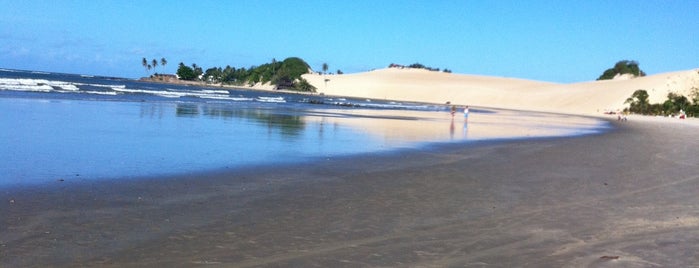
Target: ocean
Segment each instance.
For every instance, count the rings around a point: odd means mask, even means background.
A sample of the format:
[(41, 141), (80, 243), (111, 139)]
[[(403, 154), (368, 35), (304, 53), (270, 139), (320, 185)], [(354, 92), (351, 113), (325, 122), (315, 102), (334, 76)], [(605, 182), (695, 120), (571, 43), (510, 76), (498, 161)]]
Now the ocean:
[(425, 148), (435, 144), (462, 144), (474, 141), (537, 137), (554, 137), (599, 133), (607, 127), (604, 122), (590, 118), (478, 108), (471, 108), (468, 119), (459, 114), (452, 116), (447, 105), (350, 98), (251, 90), (243, 88), (192, 86), (154, 83), (122, 78), (0, 69), (0, 186), (39, 184), (60, 181), (112, 180), (172, 175), (280, 163), (312, 163), (324, 158)]

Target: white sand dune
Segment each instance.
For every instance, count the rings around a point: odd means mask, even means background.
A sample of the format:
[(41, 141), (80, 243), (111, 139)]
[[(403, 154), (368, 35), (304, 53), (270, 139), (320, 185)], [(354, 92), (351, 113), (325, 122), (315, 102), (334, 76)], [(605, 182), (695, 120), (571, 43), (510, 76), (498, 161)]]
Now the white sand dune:
[(563, 84), (508, 78), (455, 74), (428, 71), (421, 69), (407, 69), (389, 68), (354, 74), (332, 75), (308, 74), (303, 77), (318, 88), (318, 92), (328, 95), (437, 103), (451, 102), (452, 104), (537, 111), (555, 112), (573, 114), (597, 115), (607, 110), (617, 110), (626, 107), (625, 100), (631, 96), (635, 90), (644, 89), (649, 93), (651, 103), (664, 102), (670, 91), (688, 96), (693, 88), (699, 88), (699, 69), (659, 74), (639, 78)]

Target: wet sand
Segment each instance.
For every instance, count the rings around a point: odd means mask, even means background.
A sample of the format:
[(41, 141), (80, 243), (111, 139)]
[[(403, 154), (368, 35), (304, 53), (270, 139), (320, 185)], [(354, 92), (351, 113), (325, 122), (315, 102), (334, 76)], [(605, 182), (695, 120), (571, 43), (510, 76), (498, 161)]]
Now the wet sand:
[(604, 134), (579, 137), (482, 143), (349, 158), (323, 159), (312, 165), (290, 165), (268, 168), (147, 180), (79, 183), (69, 179), (36, 189), (3, 189), (0, 193), (0, 267), (103, 267), (189, 267), (193, 266), (234, 267), (565, 267), (686, 267), (699, 265), (699, 140), (695, 135), (697, 127), (678, 123), (632, 121), (624, 123), (613, 122), (615, 129)]

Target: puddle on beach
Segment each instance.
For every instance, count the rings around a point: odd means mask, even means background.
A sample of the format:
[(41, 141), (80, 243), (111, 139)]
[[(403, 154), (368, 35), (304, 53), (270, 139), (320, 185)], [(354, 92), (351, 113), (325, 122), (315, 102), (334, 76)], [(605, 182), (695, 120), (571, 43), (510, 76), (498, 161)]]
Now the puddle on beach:
[(429, 142), (461, 142), (479, 140), (527, 137), (578, 135), (599, 131), (601, 124), (598, 120), (580, 117), (495, 110), (472, 110), (467, 121), (460, 112), (453, 117), (446, 111), (337, 108), (319, 109), (317, 105), (283, 105), (271, 104), (251, 106), (200, 102), (134, 102), (75, 100), (55, 100), (0, 98), (0, 110), (3, 114), (0, 126), (1, 151), (0, 185), (37, 183), (67, 179), (101, 179), (163, 175), (237, 167), (249, 165), (303, 161), (315, 158), (416, 147)]

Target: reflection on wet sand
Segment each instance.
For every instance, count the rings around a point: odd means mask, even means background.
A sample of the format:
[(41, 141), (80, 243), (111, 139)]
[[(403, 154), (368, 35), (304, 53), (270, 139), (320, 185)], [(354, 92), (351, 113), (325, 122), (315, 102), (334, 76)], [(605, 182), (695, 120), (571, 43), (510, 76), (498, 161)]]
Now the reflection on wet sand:
[[(601, 121), (595, 119), (582, 117), (552, 114), (494, 110), (486, 112), (476, 112), (472, 110), (469, 117), (462, 119), (447, 112), (403, 111), (363, 110), (346, 110), (341, 112), (333, 113), (332, 117), (324, 117), (327, 121), (348, 126), (388, 142), (393, 143), (435, 142), (467, 140), (502, 139), (524, 137), (546, 137), (572, 135), (598, 132), (601, 125)], [(372, 116), (372, 120), (363, 120), (361, 115)], [(391, 113), (400, 113), (401, 117), (392, 116)], [(310, 116), (304, 120), (316, 120)], [(381, 117), (380, 113), (385, 113), (386, 117)], [(448, 132), (444, 127), (448, 125)], [(338, 116), (344, 113), (347, 116)]]
[(277, 112), (267, 109), (254, 109), (242, 108), (229, 105), (200, 104), (198, 103), (180, 103), (176, 105), (176, 117), (197, 117), (200, 115), (212, 119), (228, 119), (235, 118), (248, 119), (254, 121), (263, 125), (267, 125), (269, 129), (279, 129), (282, 135), (289, 135), (293, 136), (297, 135), (305, 129), (305, 123), (303, 117), (299, 115)]
[[(546, 137), (582, 134), (596, 132), (601, 126), (601, 122), (595, 119), (575, 116), (503, 110), (471, 110), (470, 116), (461, 116), (439, 111), (391, 110), (369, 109), (338, 109), (304, 110), (254, 109), (223, 105), (185, 103), (176, 105), (177, 117), (193, 117), (202, 116), (215, 119), (239, 118), (251, 120), (267, 126), (271, 129), (279, 129), (283, 135), (299, 136), (305, 131), (317, 131), (319, 140), (324, 138), (327, 125), (336, 129), (342, 125), (380, 140), (388, 146), (405, 146), (411, 143), (515, 138), (522, 137)], [(444, 126), (448, 124), (448, 131), (444, 131)]]
[[(468, 119), (469, 118), (465, 117), (462, 122), (461, 132), (462, 132), (461, 138), (466, 139), (467, 139), (468, 135)], [(451, 140), (455, 140), (455, 134), (456, 130), (455, 119), (453, 115), (452, 117), (450, 127), (450, 136)]]

